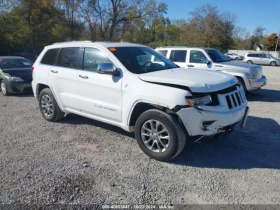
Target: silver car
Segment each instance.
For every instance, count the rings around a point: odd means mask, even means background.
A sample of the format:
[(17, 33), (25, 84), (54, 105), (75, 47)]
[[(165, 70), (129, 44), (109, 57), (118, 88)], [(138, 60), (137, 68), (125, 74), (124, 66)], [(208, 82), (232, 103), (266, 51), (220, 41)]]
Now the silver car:
[(280, 59), (276, 58), (269, 54), (265, 53), (253, 52), (255, 53), (250, 53), (246, 54), (244, 59), (243, 61), (251, 64), (254, 63), (252, 64), (268, 65), (275, 66), (279, 66), (280, 64)]
[(227, 53), (223, 54), (225, 55), (231, 59), (232, 60), (243, 60), (244, 57), (239, 55), (235, 53)]

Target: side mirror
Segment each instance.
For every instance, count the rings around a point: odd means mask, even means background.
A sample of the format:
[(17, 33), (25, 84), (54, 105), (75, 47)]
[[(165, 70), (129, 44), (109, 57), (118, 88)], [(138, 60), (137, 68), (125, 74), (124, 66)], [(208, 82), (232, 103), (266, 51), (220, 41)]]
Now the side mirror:
[(100, 63), (102, 64), (98, 64), (97, 71), (97, 73), (102, 74), (106, 74), (116, 76), (120, 76), (120, 72), (117, 68), (116, 69), (112, 63)]
[(202, 59), (202, 63), (204, 63), (208, 65), (209, 63), (210, 65), (210, 61), (208, 59), (204, 58)]

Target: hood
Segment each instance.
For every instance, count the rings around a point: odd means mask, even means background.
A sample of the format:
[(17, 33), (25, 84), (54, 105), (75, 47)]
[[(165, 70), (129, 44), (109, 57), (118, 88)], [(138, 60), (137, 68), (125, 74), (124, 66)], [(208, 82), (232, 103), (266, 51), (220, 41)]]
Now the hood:
[(249, 71), (251, 69), (255, 69), (262, 68), (258, 65), (250, 64), (243, 62), (234, 62), (228, 61), (230, 62), (215, 63), (216, 67), (223, 67), (222, 71), (223, 70), (247, 70)]
[(174, 87), (174, 85), (181, 86), (188, 88), (193, 92), (201, 93), (208, 92), (212, 92), (221, 90), (236, 84), (237, 81), (235, 77), (229, 74), (218, 72), (214, 72), (207, 70), (188, 70), (181, 68), (177, 68), (175, 69), (171, 69), (142, 74), (139, 75), (139, 78), (144, 81), (152, 83), (156, 83), (169, 85)]
[(3, 72), (8, 74), (13, 77), (19, 77), (24, 80), (27, 81), (32, 81), (32, 74), (30, 66), (29, 68), (20, 68), (6, 69), (2, 69)]

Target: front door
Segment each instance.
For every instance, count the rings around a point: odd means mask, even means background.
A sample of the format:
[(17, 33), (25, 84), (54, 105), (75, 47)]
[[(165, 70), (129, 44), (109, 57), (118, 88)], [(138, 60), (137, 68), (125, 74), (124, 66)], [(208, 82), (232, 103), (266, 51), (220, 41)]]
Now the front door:
[(203, 52), (198, 50), (191, 50), (190, 53), (188, 61), (188, 66), (187, 64), (188, 69), (203, 70), (216, 70), (214, 66), (212, 61), (210, 64), (203, 63), (204, 58), (205, 59), (209, 60)]
[(102, 74), (97, 73), (97, 68), (98, 64), (103, 63), (113, 63), (102, 50), (95, 48), (85, 48), (84, 53), (83, 66), (83, 70), (79, 70), (77, 75), (77, 79), (79, 99), (80, 110), (84, 113), (92, 116), (96, 118), (101, 117), (99, 118), (105, 119), (116, 122), (121, 122), (121, 109), (122, 105), (121, 101), (122, 97), (121, 86), (122, 80), (122, 76), (117, 77), (112, 75)]

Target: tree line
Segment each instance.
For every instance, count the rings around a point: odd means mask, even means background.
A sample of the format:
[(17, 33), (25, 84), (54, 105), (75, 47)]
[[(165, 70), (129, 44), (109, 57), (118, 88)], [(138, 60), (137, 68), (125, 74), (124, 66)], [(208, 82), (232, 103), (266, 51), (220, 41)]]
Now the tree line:
[(255, 49), (257, 44), (263, 44), (266, 50), (274, 50), (278, 37), (276, 33), (272, 34), (268, 36), (264, 34), (265, 30), (262, 26), (257, 27), (252, 36), (246, 29), (235, 26), (236, 16), (228, 12), (224, 13), (218, 10), (218, 8), (207, 4), (197, 8), (189, 13), (189, 19), (183, 19), (171, 20), (166, 16), (168, 8), (166, 3), (153, 0), (40, 0), (2, 0), (0, 3), (0, 54), (11, 54), (16, 51), (29, 51), (37, 54), (42, 50), (44, 46), (57, 42), (76, 40), (107, 41), (121, 41), (138, 43), (154, 47), (172, 45), (178, 45), (203, 47), (212, 47), (220, 50), (235, 49), (243, 49), (250, 50)]

